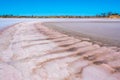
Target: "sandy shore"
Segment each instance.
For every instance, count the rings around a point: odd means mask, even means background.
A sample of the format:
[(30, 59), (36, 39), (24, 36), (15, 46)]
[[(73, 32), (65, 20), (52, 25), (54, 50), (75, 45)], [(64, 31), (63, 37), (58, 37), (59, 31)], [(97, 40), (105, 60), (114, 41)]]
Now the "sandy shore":
[(1, 35), (0, 36), (0, 80), (119, 80), (120, 78), (120, 52), (115, 50), (117, 49), (115, 48), (108, 47), (106, 46), (101, 46), (95, 43), (91, 42), (87, 39), (78, 39), (69, 35), (59, 32), (56, 30), (49, 28), (45, 26), (40, 22), (25, 22), (23, 23), (19, 23), (3, 31)]

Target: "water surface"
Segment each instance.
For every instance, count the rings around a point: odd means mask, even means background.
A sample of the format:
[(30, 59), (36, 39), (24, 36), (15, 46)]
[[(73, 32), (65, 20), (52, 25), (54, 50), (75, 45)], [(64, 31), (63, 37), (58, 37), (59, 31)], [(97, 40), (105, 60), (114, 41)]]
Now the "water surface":
[(57, 28), (62, 28), (62, 29), (71, 31), (71, 33), (76, 32), (80, 34), (81, 34), (81, 33), (93, 38), (103, 39), (107, 41), (108, 42), (114, 43), (116, 45), (120, 46), (120, 20), (114, 21), (110, 20), (102, 21), (104, 20), (94, 21), (89, 21), (85, 20), (87, 21), (75, 21), (69, 22), (71, 21), (65, 22), (56, 22), (48, 23), (49, 25), (59, 27)]

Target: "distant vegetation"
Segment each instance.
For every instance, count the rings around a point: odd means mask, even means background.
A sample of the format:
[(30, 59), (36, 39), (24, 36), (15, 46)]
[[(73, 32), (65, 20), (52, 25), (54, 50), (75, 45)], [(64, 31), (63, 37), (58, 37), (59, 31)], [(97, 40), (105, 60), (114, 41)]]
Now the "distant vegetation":
[(117, 13), (109, 12), (107, 13), (102, 13), (95, 16), (98, 17), (107, 17), (116, 15), (120, 16), (120, 13)]
[(120, 14), (118, 13), (109, 12), (107, 13), (103, 13), (92, 16), (32, 16), (34, 15), (30, 16), (19, 16), (8, 14), (4, 15), (0, 15), (0, 18), (109, 18), (111, 16), (118, 16), (120, 19)]

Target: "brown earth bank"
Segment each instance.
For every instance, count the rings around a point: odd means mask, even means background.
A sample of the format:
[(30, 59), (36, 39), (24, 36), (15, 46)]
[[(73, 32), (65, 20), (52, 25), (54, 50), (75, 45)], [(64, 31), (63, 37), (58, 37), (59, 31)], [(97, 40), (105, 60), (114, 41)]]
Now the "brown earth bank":
[(72, 36), (59, 32), (58, 31), (51, 28), (49, 28), (45, 26), (40, 22), (26, 22), (22, 23), (19, 23), (9, 28), (4, 30), (4, 31), (0, 36), (0, 80), (120, 80), (120, 51), (115, 50), (118, 48), (114, 47), (100, 46), (99, 44), (95, 43), (92, 42), (87, 39), (80, 38), (78, 39)]

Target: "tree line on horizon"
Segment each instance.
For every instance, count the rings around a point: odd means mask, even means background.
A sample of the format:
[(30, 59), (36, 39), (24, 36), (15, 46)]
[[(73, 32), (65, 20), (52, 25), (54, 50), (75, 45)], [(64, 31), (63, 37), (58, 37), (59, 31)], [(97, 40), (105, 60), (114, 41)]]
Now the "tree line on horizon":
[(107, 13), (103, 13), (92, 16), (66, 16), (68, 15), (64, 16), (32, 16), (34, 15), (30, 16), (19, 16), (10, 14), (0, 15), (0, 18), (106, 18), (112, 15), (116, 15), (120, 16), (120, 13), (117, 13), (109, 12)]

